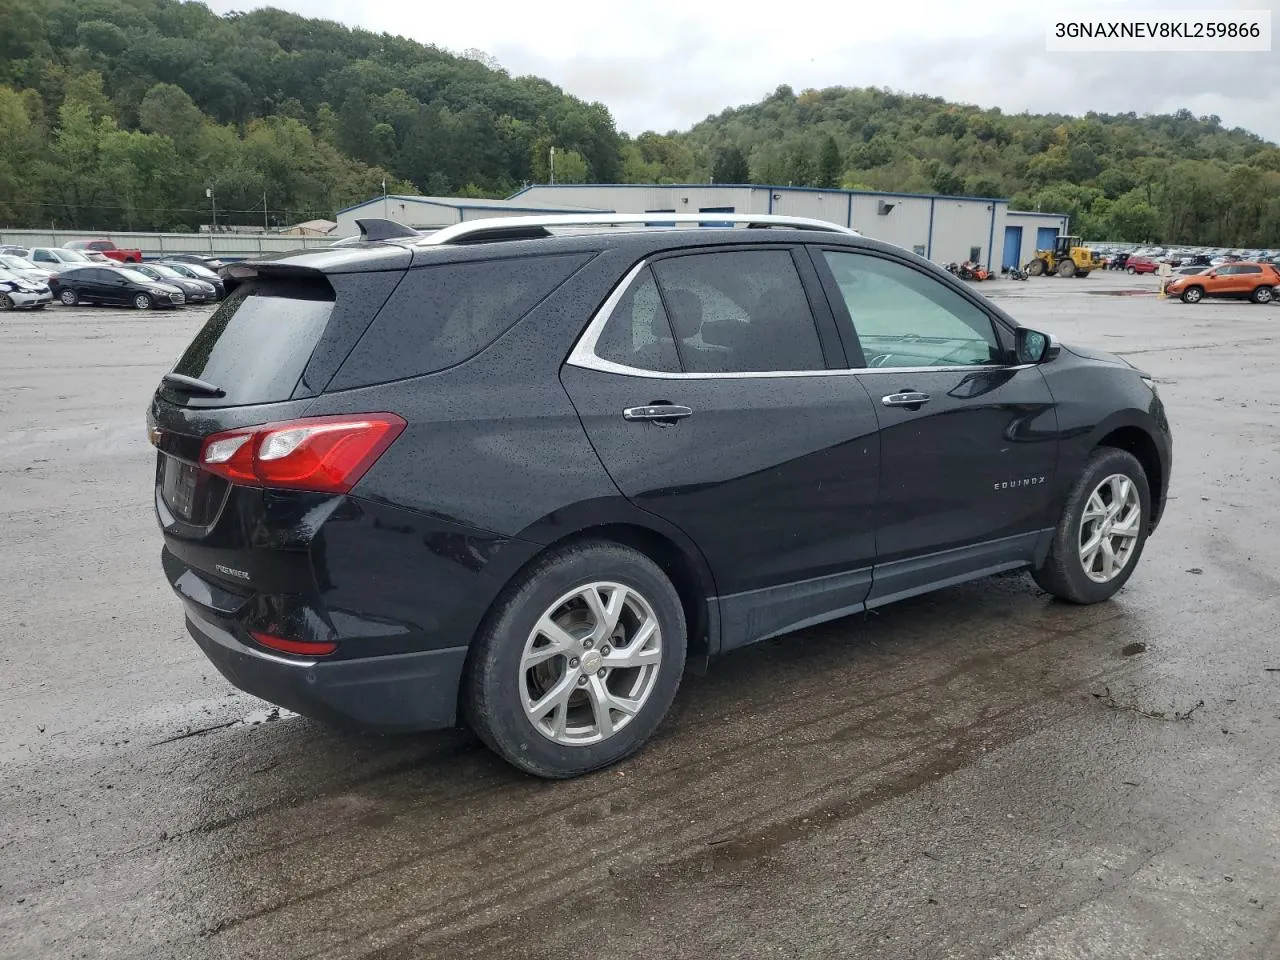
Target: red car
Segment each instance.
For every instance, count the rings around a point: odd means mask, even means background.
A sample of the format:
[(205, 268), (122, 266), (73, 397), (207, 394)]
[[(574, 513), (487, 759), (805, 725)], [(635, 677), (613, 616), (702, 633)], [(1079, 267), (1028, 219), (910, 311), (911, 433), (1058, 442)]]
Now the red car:
[(1128, 274), (1156, 273), (1159, 268), (1159, 263), (1155, 260), (1151, 258), (1143, 256), (1130, 256), (1127, 261), (1125, 269)]
[(104, 239), (69, 241), (63, 248), (86, 252), (98, 252), (113, 260), (124, 263), (142, 263), (142, 251), (138, 249), (130, 249), (118, 248), (112, 241)]

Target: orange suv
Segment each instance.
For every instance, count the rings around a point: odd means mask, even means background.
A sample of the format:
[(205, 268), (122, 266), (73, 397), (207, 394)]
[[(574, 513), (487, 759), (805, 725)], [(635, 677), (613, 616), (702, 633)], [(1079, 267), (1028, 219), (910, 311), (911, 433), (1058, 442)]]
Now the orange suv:
[(1179, 297), (1184, 303), (1196, 303), (1207, 297), (1218, 297), (1250, 299), (1257, 303), (1270, 303), (1275, 297), (1274, 287), (1280, 284), (1280, 270), (1272, 263), (1239, 262), (1223, 264), (1206, 270), (1202, 273), (1178, 277), (1166, 286), (1166, 293), (1171, 297)]

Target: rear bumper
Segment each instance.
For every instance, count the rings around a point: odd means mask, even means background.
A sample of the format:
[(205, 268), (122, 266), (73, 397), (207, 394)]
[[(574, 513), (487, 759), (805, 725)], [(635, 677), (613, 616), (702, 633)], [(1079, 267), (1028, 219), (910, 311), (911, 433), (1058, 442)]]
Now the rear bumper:
[(292, 660), (261, 652), (239, 641), (231, 632), (213, 622), (189, 603), (185, 604), (188, 631), (221, 674), (237, 688), (279, 706), (316, 720), (378, 732), (414, 731), (447, 728), (455, 723), (458, 694), (467, 650), (466, 646), (369, 658), (330, 661)]

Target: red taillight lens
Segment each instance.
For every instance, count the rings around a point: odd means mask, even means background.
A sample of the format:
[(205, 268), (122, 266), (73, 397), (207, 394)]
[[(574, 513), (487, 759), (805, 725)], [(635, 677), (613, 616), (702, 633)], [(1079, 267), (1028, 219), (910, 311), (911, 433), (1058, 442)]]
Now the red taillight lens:
[(405, 420), (393, 414), (378, 413), (358, 416), (314, 417), (241, 429), (212, 435), (204, 440), (200, 460), (203, 468), (238, 484), (344, 494), (354, 486), (405, 428)]
[(267, 648), (286, 653), (303, 656), (323, 656), (333, 653), (337, 648), (337, 643), (325, 641), (305, 641), (293, 640), (262, 633), (250, 631), (250, 634), (256, 642)]

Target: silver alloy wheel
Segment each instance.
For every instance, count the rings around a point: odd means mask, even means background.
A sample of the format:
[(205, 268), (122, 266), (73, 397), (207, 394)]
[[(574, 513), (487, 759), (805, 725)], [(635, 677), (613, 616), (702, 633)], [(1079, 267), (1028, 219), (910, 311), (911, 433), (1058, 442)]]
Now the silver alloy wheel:
[(78, 300), (78, 295), (72, 290), (65, 290), (60, 293), (60, 299), (63, 304), (70, 306), (75, 305)]
[(143, 310), (149, 309), (152, 303), (151, 298), (146, 294), (138, 294), (134, 300), (134, 305), (136, 309)]
[(1265, 304), (1270, 302), (1273, 298), (1272, 290), (1268, 287), (1263, 286), (1256, 289), (1254, 298), (1257, 303)]
[(519, 690), (523, 709), (538, 733), (557, 743), (572, 746), (590, 745), (608, 739), (638, 715), (656, 685), (663, 654), (663, 642), (658, 620), (649, 602), (635, 589), (616, 582), (593, 582), (562, 595), (544, 612), (527, 639), (520, 665)]
[(1190, 303), (1198, 303), (1202, 297), (1202, 293), (1200, 288), (1192, 286), (1185, 293), (1185, 300)]
[(11, 298), (6, 293), (0, 293), (0, 311), (7, 311), (14, 308), (14, 304)]
[(1100, 482), (1087, 500), (1080, 524), (1079, 555), (1084, 572), (1095, 583), (1108, 583), (1126, 568), (1137, 546), (1142, 518), (1142, 508), (1137, 486), (1130, 478), (1122, 474), (1113, 474)]

